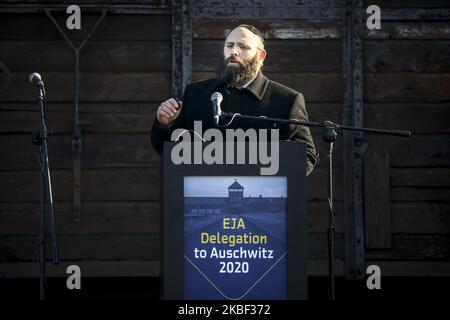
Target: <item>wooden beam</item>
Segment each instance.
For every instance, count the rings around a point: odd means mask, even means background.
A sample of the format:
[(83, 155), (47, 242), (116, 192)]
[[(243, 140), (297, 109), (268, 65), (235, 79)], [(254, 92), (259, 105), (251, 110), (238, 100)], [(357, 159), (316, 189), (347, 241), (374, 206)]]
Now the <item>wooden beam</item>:
[[(126, 72), (114, 73), (94, 72), (82, 73), (82, 80), (80, 84), (80, 102), (140, 102), (159, 101), (170, 94), (170, 72), (144, 72), (140, 73)], [(46, 99), (47, 103), (52, 102), (66, 102), (73, 101), (73, 74), (69, 72), (47, 72), (42, 74), (45, 82), (47, 92), (51, 92)], [(26, 80), (29, 73), (22, 72), (18, 73), (13, 72), (11, 76), (12, 81), (7, 91), (0, 98), (1, 103), (8, 101), (13, 102), (18, 102), (25, 101), (34, 103), (35, 98), (30, 89), (30, 84)]]
[[(107, 169), (84, 169), (82, 177), (83, 183), (82, 198), (87, 201), (155, 201), (159, 199), (159, 185), (157, 182), (160, 174), (158, 169), (154, 168), (123, 168), (119, 169), (109, 168)], [(0, 202), (18, 202), (39, 201), (39, 186), (40, 172), (37, 170), (23, 170), (19, 171), (0, 171)], [(52, 183), (59, 187), (54, 189), (54, 202), (64, 201), (65, 202), (72, 201), (72, 179), (71, 170), (63, 169), (52, 171)], [(132, 186), (132, 188), (127, 188), (123, 186)]]
[(448, 21), (423, 21), (418, 20), (414, 21), (391, 21), (383, 22), (381, 29), (371, 29), (373, 30), (366, 29), (364, 30), (365, 38), (370, 39), (380, 39), (384, 40), (397, 39), (419, 39), (423, 40), (442, 39), (450, 39), (450, 27)]
[(263, 34), (265, 40), (281, 39), (285, 40), (290, 39), (340, 39), (342, 28), (339, 20), (300, 20), (294, 19), (288, 20), (284, 19), (257, 19), (253, 18), (245, 19), (226, 19), (221, 20), (204, 18), (206, 19), (197, 19), (193, 20), (193, 39), (218, 39), (223, 40), (233, 27), (242, 24), (251, 24), (258, 28)]
[(185, 86), (191, 82), (192, 74), (192, 69), (191, 65), (192, 57), (192, 34), (191, 11), (191, 0), (172, 0), (172, 97), (178, 99), (182, 98)]
[[(346, 131), (344, 135), (343, 161), (344, 191), (345, 231), (345, 275), (347, 279), (362, 279), (364, 275), (364, 235), (363, 212), (363, 161), (362, 157), (363, 151), (362, 134)], [(343, 70), (344, 88), (343, 111), (342, 124), (361, 128), (363, 124), (363, 79), (362, 46), (363, 17), (361, 9), (363, 0), (344, 0), (343, 35)]]
[[(95, 34), (91, 41), (107, 41), (131, 43), (136, 43), (133, 41), (165, 41), (170, 42), (171, 33), (170, 18), (170, 14), (165, 15), (108, 15), (107, 24), (101, 24)], [(26, 43), (28, 41), (38, 41), (43, 44), (48, 41), (60, 40), (60, 34), (48, 20), (47, 16), (41, 15), (15, 14), (8, 15), (4, 14), (1, 16), (2, 22), (2, 28), (0, 28), (0, 38), (2, 41), (13, 41)], [(99, 15), (90, 13), (82, 14), (82, 28), (78, 30), (76, 29), (70, 31), (70, 38), (74, 41), (81, 41), (86, 38), (91, 26), (97, 21)], [(68, 15), (63, 14), (54, 16), (60, 25), (65, 25)]]

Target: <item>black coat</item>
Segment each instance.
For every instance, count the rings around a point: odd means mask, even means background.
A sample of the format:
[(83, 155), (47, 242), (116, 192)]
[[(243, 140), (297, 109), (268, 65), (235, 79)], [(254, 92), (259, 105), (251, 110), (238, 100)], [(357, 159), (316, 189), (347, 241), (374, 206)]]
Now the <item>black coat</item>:
[[(286, 119), (308, 120), (304, 98), (302, 94), (292, 89), (270, 80), (260, 72), (256, 79), (246, 88), (241, 89), (229, 88), (217, 78), (196, 82), (187, 86), (184, 94), (182, 111), (176, 120), (169, 127), (161, 126), (155, 118), (152, 130), (151, 141), (156, 151), (161, 154), (164, 141), (170, 141), (172, 131), (179, 128), (184, 128), (190, 130), (194, 130), (194, 121), (202, 121), (202, 130), (204, 131), (210, 128), (215, 128), (213, 114), (213, 109), (211, 101), (211, 94), (217, 91), (222, 93), (223, 99), (221, 106), (223, 112), (237, 112), (247, 115), (262, 116)], [(309, 128), (303, 126), (285, 125), (277, 125), (280, 135), (280, 140), (290, 140), (304, 142), (307, 146), (307, 174), (312, 171), (318, 160), (314, 143)], [(234, 129), (241, 128), (245, 130), (250, 128), (259, 129), (272, 129), (275, 125), (265, 121), (241, 119), (235, 119), (227, 129)], [(224, 118), (219, 123), (226, 123), (229, 119)]]

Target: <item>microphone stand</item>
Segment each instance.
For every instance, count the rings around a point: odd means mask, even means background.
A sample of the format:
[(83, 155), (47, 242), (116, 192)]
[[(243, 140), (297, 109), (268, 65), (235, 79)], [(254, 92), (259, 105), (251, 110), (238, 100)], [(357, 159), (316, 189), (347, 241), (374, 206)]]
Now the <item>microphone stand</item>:
[(44, 101), (45, 91), (43, 85), (37, 85), (37, 90), (38, 94), (37, 101), (40, 114), (40, 124), (39, 131), (33, 133), (33, 144), (37, 146), (39, 155), (38, 159), (41, 173), (40, 187), (41, 191), (40, 208), (40, 226), (38, 263), (40, 272), (40, 300), (45, 300), (45, 288), (48, 288), (45, 265), (45, 254), (47, 235), (47, 222), (50, 227), (52, 260), (54, 265), (59, 264), (59, 260), (56, 239), (53, 206), (53, 202), (51, 182), (48, 155), (48, 131), (45, 124)]
[(364, 128), (341, 125), (330, 121), (318, 122), (314, 122), (289, 119), (271, 118), (263, 116), (254, 116), (242, 115), (238, 113), (229, 113), (221, 112), (218, 116), (227, 117), (231, 117), (231, 121), (224, 126), (225, 127), (229, 125), (236, 118), (266, 121), (279, 124), (285, 124), (300, 125), (310, 127), (318, 127), (322, 128), (322, 137), (327, 145), (328, 169), (328, 175), (327, 190), (328, 194), (329, 222), (327, 231), (328, 245), (329, 289), (329, 300), (335, 300), (335, 247), (336, 229), (333, 208), (333, 146), (337, 136), (337, 130), (343, 130), (361, 132), (380, 134), (384, 134), (403, 137), (411, 137), (411, 131), (395, 130), (390, 130), (371, 128)]

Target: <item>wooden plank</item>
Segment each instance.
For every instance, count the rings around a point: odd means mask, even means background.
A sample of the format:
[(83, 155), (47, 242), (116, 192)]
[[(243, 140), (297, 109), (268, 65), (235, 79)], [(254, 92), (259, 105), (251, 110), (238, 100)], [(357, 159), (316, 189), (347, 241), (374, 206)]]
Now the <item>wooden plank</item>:
[[(305, 96), (306, 103), (306, 107), (309, 118), (310, 121), (317, 122), (322, 122), (326, 120), (339, 123), (341, 119), (341, 105), (338, 103), (331, 103), (309, 102), (308, 98)], [(321, 129), (313, 127), (309, 129), (319, 134), (321, 133)]]
[(397, 233), (411, 233), (418, 234), (422, 233), (429, 234), (450, 233), (450, 204), (446, 202), (395, 202), (391, 204), (392, 222), (392, 232)]
[[(127, 233), (159, 233), (160, 217), (160, 207), (158, 202), (125, 202), (111, 201), (109, 202), (83, 202), (81, 210), (83, 213), (83, 218), (79, 223), (74, 223), (72, 217), (72, 204), (67, 202), (55, 202), (54, 207), (56, 230), (58, 235), (120, 234)], [(40, 203), (36, 202), (29, 202), (27, 203), (0, 203), (0, 234), (5, 235), (37, 235), (39, 232), (40, 220)]]
[(210, 18), (219, 19), (272, 19), (295, 19), (312, 20), (339, 19), (341, 16), (341, 9), (337, 7), (322, 7), (318, 6), (308, 7), (302, 7), (298, 6), (294, 7), (284, 6), (277, 6), (275, 3), (268, 6), (247, 6), (242, 5), (238, 6), (232, 5), (234, 6), (195, 6), (193, 9), (193, 19), (200, 19)]
[[(269, 72), (263, 72), (270, 79), (292, 88), (300, 92), (304, 95), (307, 102), (337, 102), (342, 100), (342, 78), (340, 74), (330, 73), (289, 73), (285, 72), (281, 73)], [(193, 72), (193, 81), (203, 80), (215, 77), (215, 73), (209, 72)]]
[(450, 198), (450, 188), (434, 187), (399, 187), (391, 186), (391, 200), (401, 202), (426, 201), (448, 201)]
[[(155, 41), (114, 41), (88, 41), (81, 51), (80, 56), (80, 72), (132, 72), (171, 71), (170, 42), (167, 40), (163, 41), (159, 40)], [(0, 41), (0, 52), (3, 52), (2, 60), (12, 72), (27, 72), (30, 70), (39, 70), (47, 72), (70, 72), (74, 70), (75, 66), (74, 53), (67, 43), (62, 40), (58, 41), (19, 41)]]
[[(448, 147), (450, 144), (450, 135), (446, 134), (435, 134), (431, 135), (414, 135), (407, 139), (399, 139), (395, 137), (384, 138), (383, 140), (389, 148), (390, 156), (390, 163), (391, 167), (446, 167), (450, 165), (450, 150)], [(435, 118), (438, 122), (440, 119)]]
[(391, 168), (391, 185), (397, 187), (401, 186), (410, 187), (437, 187), (444, 188), (450, 186), (450, 168)]
[[(47, 277), (67, 277), (66, 271), (68, 266), (75, 264), (79, 266), (81, 270), (83, 278), (96, 277), (155, 277), (160, 275), (160, 260), (126, 261), (101, 261), (89, 260), (81, 261), (76, 260), (74, 261), (62, 261), (57, 267), (51, 263), (46, 264)], [(40, 275), (35, 261), (31, 262), (0, 262), (0, 278), (38, 278)]]
[[(128, 169), (85, 169), (82, 173), (83, 188), (82, 193), (82, 197), (83, 201), (151, 201), (159, 200), (159, 170), (154, 168), (142, 168)], [(40, 201), (39, 182), (40, 176), (39, 171), (4, 171), (0, 172), (0, 189), (4, 191), (0, 195), (0, 201), (5, 202), (17, 202)], [(52, 170), (51, 173), (54, 201), (56, 202), (60, 201), (67, 202), (72, 200), (72, 170)]]
[(392, 250), (366, 250), (366, 258), (369, 260), (423, 260), (448, 261), (450, 254), (450, 234), (427, 235), (397, 234), (392, 236)]
[[(60, 260), (159, 260), (160, 248), (159, 234), (128, 234), (108, 235), (103, 234), (99, 235), (58, 235), (57, 238)], [(35, 260), (36, 256), (36, 250), (37, 236), (8, 236), (0, 235), (0, 255), (3, 261), (26, 261)]]
[[(87, 113), (81, 114), (80, 120), (83, 121), (83, 132), (100, 133), (148, 133), (152, 125), (155, 116), (154, 112), (145, 114), (141, 113)], [(38, 130), (39, 120), (39, 113), (31, 111), (1, 111), (0, 128), (0, 132), (7, 133), (29, 133)], [(72, 133), (73, 113), (65, 112), (46, 112), (46, 119), (47, 127), (55, 133)]]
[[(143, 41), (154, 40), (170, 40), (170, 15), (120, 15), (108, 14), (105, 19), (104, 23), (100, 24), (98, 28), (92, 36), (92, 41), (100, 41), (111, 40), (115, 41), (124, 40), (130, 41), (139, 40)], [(28, 40), (35, 41), (39, 40), (44, 41), (52, 41), (57, 40), (65, 43), (60, 34), (48, 18), (43, 14), (36, 15), (3, 13), (0, 16), (2, 23), (2, 28), (0, 28), (0, 40), (24, 41)], [(83, 41), (87, 36), (89, 32), (99, 18), (100, 14), (84, 13), (82, 9), (82, 29), (67, 30), (69, 38), (74, 41)], [(68, 14), (59, 14), (55, 11), (53, 14), (60, 26), (65, 27)]]
[[(86, 102), (78, 104), (80, 113), (95, 113), (93, 112), (102, 113), (155, 113), (161, 101), (153, 102), (128, 102), (96, 102), (92, 103)], [(32, 111), (36, 112), (37, 109), (36, 102), (12, 102), (0, 104), (0, 110), (9, 111)], [(69, 102), (47, 102), (45, 105), (46, 112), (73, 112), (74, 104)]]
[[(0, 132), (5, 133), (31, 133), (39, 128), (39, 114), (36, 109), (35, 111), (2, 111), (0, 119)], [(72, 132), (73, 122), (73, 113), (65, 112), (46, 112), (46, 126), (55, 133)]]
[(219, 39), (223, 41), (231, 30), (236, 26), (243, 24), (251, 24), (258, 28), (263, 34), (266, 40), (281, 39), (285, 40), (290, 39), (340, 39), (342, 35), (341, 32), (341, 22), (337, 20), (285, 20), (275, 19), (271, 20), (265, 19), (235, 19), (219, 20), (207, 19), (193, 20), (193, 39)]
[[(310, 121), (318, 122), (322, 122), (326, 120), (340, 123), (341, 117), (341, 104), (337, 103), (325, 103), (309, 102), (308, 97), (305, 97), (306, 104), (306, 108), (309, 116)], [(321, 129), (317, 128), (310, 128), (310, 130), (315, 130), (321, 133)]]
[(413, 75), (409, 73), (388, 73), (384, 74), (374, 73), (366, 73), (364, 79), (364, 85), (365, 99), (369, 102), (448, 102), (450, 98), (450, 73), (429, 73), (431, 74), (417, 73)]
[[(365, 121), (365, 126), (370, 127), (390, 129), (400, 129), (412, 131), (413, 137), (407, 139), (403, 138), (395, 138), (400, 142), (407, 143), (413, 139), (416, 134), (427, 134), (450, 133), (450, 126), (447, 120), (450, 115), (450, 103), (421, 103), (413, 102), (411, 103), (370, 103), (366, 104)], [(426, 113), (426, 117), (422, 116)]]
[[(96, 235), (92, 234), (86, 235), (59, 235), (57, 238), (61, 260), (155, 260), (160, 258), (160, 238), (158, 234), (136, 234), (104, 234)], [(0, 235), (0, 254), (3, 262), (28, 261), (36, 259), (36, 246), (37, 236), (32, 236), (18, 235), (10, 236)], [(318, 260), (327, 258), (327, 238), (326, 234), (311, 234), (309, 237), (309, 259)], [(337, 259), (343, 259), (344, 250), (343, 234), (337, 234), (336, 255)]]
[[(270, 40), (265, 43), (265, 48), (267, 52), (267, 57), (264, 63), (264, 70), (275, 72), (341, 72), (341, 67), (342, 53), (341, 42), (337, 40), (324, 40), (320, 41), (312, 40), (294, 40), (272, 41)], [(215, 72), (219, 63), (222, 58), (223, 46), (223, 40), (197, 40), (193, 42), (193, 70), (196, 72)]]
[(332, 102), (341, 101), (342, 97), (342, 79), (341, 74), (329, 73), (325, 74), (321, 73), (275, 73), (267, 72), (266, 74), (270, 79), (274, 80), (301, 92), (306, 97), (306, 101), (313, 102)]
[[(150, 167), (159, 168), (161, 161), (161, 157), (152, 148), (149, 143), (150, 138), (148, 133), (140, 134), (84, 134), (83, 141), (82, 168), (115, 168), (138, 167)], [(38, 164), (35, 147), (31, 142), (31, 136), (28, 134), (9, 134), (7, 135), (0, 135), (0, 145), (2, 145), (0, 152), (0, 171), (17, 170), (38, 169)], [(71, 158), (72, 152), (72, 138), (71, 134), (50, 136), (48, 144), (50, 167), (53, 169), (72, 169), (72, 164)]]
[(364, 191), (365, 237), (365, 247), (369, 249), (386, 249), (391, 247), (391, 217), (390, 202), (389, 159), (389, 153), (386, 147), (374, 139), (369, 142), (369, 147), (364, 156)]
[[(170, 92), (170, 72), (128, 73), (107, 73), (81, 73), (80, 78), (80, 101), (116, 102), (129, 101), (127, 102), (150, 101), (161, 101), (169, 96)], [(66, 102), (73, 101), (74, 97), (74, 92), (73, 73), (67, 72), (47, 72), (41, 74), (45, 83), (47, 92), (46, 101), (61, 102)], [(11, 84), (4, 95), (0, 96), (0, 102), (31, 102), (36, 100), (35, 93), (31, 85), (27, 79), (29, 73), (12, 73), (12, 79)]]
[(365, 72), (381, 72), (386, 73), (393, 72), (446, 72), (450, 71), (450, 41), (427, 41), (397, 40), (379, 41), (366, 41), (364, 45), (364, 50), (365, 54), (364, 61), (364, 68)]
[(382, 29), (372, 29), (374, 30), (364, 29), (364, 37), (367, 39), (376, 39), (380, 40), (391, 39), (429, 40), (450, 39), (450, 25), (445, 21), (382, 21)]

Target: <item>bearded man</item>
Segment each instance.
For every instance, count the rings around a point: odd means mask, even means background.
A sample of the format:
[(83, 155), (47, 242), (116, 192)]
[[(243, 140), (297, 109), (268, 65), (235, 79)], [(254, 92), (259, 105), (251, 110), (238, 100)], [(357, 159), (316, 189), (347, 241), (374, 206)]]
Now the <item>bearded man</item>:
[[(223, 96), (221, 107), (223, 112), (238, 113), (245, 115), (301, 120), (308, 121), (303, 94), (271, 80), (262, 74), (261, 70), (267, 55), (264, 45), (264, 39), (262, 33), (254, 26), (243, 24), (232, 30), (226, 38), (217, 77), (212, 79), (192, 83), (186, 87), (182, 102), (171, 98), (161, 103), (157, 111), (152, 130), (152, 144), (157, 152), (161, 154), (164, 141), (170, 141), (171, 134), (175, 129), (182, 128), (189, 130), (194, 130), (194, 121), (202, 121), (203, 130), (215, 127), (213, 109), (211, 102), (211, 93), (220, 92)], [(280, 140), (291, 140), (305, 143), (307, 147), (307, 175), (312, 171), (318, 160), (313, 140), (308, 127), (284, 124), (278, 125)], [(232, 129), (274, 129), (274, 124), (266, 121), (235, 118), (227, 128)], [(232, 119), (223, 119), (224, 124)]]

